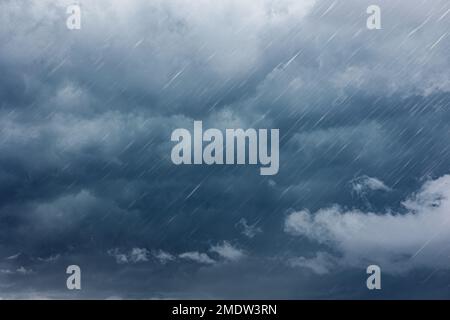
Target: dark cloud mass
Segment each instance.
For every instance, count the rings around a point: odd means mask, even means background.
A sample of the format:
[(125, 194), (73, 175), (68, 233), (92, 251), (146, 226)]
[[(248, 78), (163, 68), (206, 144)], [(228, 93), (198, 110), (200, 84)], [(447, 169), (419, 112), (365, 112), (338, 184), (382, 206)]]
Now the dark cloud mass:
[[(72, 1), (38, 1), (2, 0), (0, 10), (0, 298), (449, 298), (448, 287), (450, 283), (448, 221), (450, 210), (450, 94), (449, 1), (376, 1), (382, 11), (382, 30), (366, 29), (367, 9), (372, 1), (306, 0), (252, 1), (110, 0), (80, 1), (82, 16), (81, 30), (66, 29), (66, 8)], [(170, 159), (172, 131), (177, 128), (193, 128), (193, 120), (202, 120), (205, 128), (280, 128), (280, 170), (276, 176), (261, 176), (256, 166), (175, 166)], [(366, 289), (366, 266), (377, 263), (383, 271), (383, 289), (377, 293)], [(67, 291), (65, 268), (72, 263), (81, 266), (83, 286), (81, 291)]]

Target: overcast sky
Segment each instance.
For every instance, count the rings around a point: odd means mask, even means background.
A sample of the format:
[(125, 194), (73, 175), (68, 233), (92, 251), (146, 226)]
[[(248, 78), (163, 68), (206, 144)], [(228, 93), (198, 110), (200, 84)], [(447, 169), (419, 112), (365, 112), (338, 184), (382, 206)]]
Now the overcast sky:
[[(450, 3), (446, 0), (344, 0), (195, 0), (107, 0), (81, 1), (81, 30), (68, 30), (66, 8), (73, 1), (1, 0), (0, 13), (0, 298), (450, 298), (450, 72)], [(172, 130), (179, 128), (193, 129), (193, 120), (202, 120), (204, 128), (278, 128), (280, 132), (280, 167), (277, 176), (261, 176), (256, 166), (175, 166), (170, 159)], [(382, 269), (382, 290), (374, 292), (366, 288), (366, 267), (374, 263)], [(66, 266), (78, 264), (82, 271), (82, 291), (66, 290)], [(367, 7), (372, 4), (381, 6), (381, 30), (366, 29)]]

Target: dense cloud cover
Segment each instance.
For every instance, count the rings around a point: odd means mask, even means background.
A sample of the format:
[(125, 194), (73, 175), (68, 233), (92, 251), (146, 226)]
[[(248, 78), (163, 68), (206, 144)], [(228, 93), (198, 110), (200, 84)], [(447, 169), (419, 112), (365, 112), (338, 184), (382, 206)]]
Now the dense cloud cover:
[[(448, 298), (449, 269), (450, 169), (450, 58), (449, 54), (450, 4), (445, 0), (377, 1), (382, 10), (382, 30), (366, 29), (367, 8), (373, 1), (303, 0), (254, 1), (110, 0), (81, 1), (82, 30), (66, 29), (66, 8), (72, 1), (40, 1), (2, 0), (0, 10), (0, 297), (44, 298), (107, 297), (124, 298)], [(177, 128), (192, 128), (194, 120), (201, 120), (206, 128), (280, 128), (280, 170), (276, 176), (261, 176), (255, 166), (175, 166), (170, 159), (170, 133)], [(383, 291), (372, 293), (365, 286), (367, 265), (379, 264), (383, 272)], [(67, 291), (65, 267), (74, 263), (82, 268), (83, 290)]]

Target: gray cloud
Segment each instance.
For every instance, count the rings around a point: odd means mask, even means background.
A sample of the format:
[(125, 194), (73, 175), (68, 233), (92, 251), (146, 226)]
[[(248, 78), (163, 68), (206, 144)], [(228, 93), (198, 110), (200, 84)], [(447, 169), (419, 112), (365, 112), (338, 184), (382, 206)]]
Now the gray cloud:
[(392, 189), (387, 186), (380, 180), (374, 177), (369, 177), (364, 175), (356, 178), (351, 181), (352, 188), (354, 192), (358, 195), (364, 195), (368, 192), (375, 191), (392, 191), (390, 190)]
[[(422, 206), (412, 215), (413, 208), (400, 205), (405, 198), (418, 205), (413, 195), (427, 180), (442, 181), (448, 173), (450, 154), (449, 74), (448, 1), (378, 1), (382, 11), (382, 30), (366, 30), (366, 8), (372, 1), (292, 0), (270, 1), (182, 1), (176, 0), (82, 1), (82, 30), (66, 30), (66, 7), (71, 1), (37, 1), (7, 0), (0, 2), (0, 228), (0, 259), (21, 254), (14, 259), (0, 260), (0, 273), (2, 297), (50, 298), (101, 297), (255, 297), (299, 298), (312, 297), (367, 297), (358, 289), (360, 263), (352, 262), (377, 257), (399, 272), (408, 270), (411, 277), (417, 277), (418, 267), (437, 268), (441, 263), (426, 263), (425, 257), (439, 249), (433, 241), (412, 260), (405, 259), (434, 231), (421, 229), (412, 238), (406, 228), (416, 228), (416, 219), (428, 227), (439, 226), (441, 207)], [(280, 172), (269, 181), (246, 166), (217, 167), (175, 166), (170, 162), (170, 133), (176, 128), (191, 128), (194, 120), (202, 120), (205, 127), (280, 128)], [(437, 272), (428, 281), (430, 289), (408, 287), (409, 282), (392, 278), (392, 290), (385, 294), (448, 297), (446, 274)], [(351, 228), (345, 230), (361, 238), (360, 247), (344, 241), (334, 228), (351, 217), (363, 224), (373, 220), (381, 226), (380, 236), (386, 244), (380, 249), (370, 240), (376, 229), (364, 235)], [(305, 214), (309, 240), (283, 232), (285, 212), (290, 209), (292, 221), (304, 207), (316, 214)], [(82, 265), (85, 281), (82, 293), (68, 293), (65, 289), (65, 266), (76, 263)], [(367, 191), (363, 197), (354, 197), (349, 181), (367, 176), (356, 184)], [(232, 257), (233, 263), (219, 263)], [(320, 216), (330, 219), (319, 223)], [(362, 253), (367, 248), (371, 258)]]

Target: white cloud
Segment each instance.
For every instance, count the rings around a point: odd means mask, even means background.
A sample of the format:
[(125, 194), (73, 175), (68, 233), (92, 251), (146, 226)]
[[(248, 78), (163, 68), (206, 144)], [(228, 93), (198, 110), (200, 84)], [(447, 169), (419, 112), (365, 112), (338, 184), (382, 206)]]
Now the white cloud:
[(13, 274), (14, 272), (9, 269), (0, 269), (0, 274)]
[(149, 252), (147, 249), (143, 248), (133, 248), (129, 254), (129, 260), (134, 263), (140, 262), (144, 262), (148, 261), (148, 256)]
[(179, 255), (180, 258), (189, 260), (204, 264), (214, 264), (215, 262), (214, 260), (210, 258), (207, 254), (203, 253), (195, 252), (187, 252)]
[(108, 255), (109, 255), (115, 258), (116, 262), (116, 263), (120, 264), (124, 264), (129, 262), (126, 254), (120, 253), (119, 249), (117, 248), (113, 249), (108, 250)]
[(162, 250), (158, 250), (160, 251), (156, 251), (152, 252), (153, 256), (157, 259), (158, 259), (160, 263), (164, 264), (171, 261), (173, 261), (177, 258), (175, 256), (169, 253)]
[(40, 261), (45, 262), (54, 262), (58, 260), (61, 256), (60, 254), (54, 254), (56, 255), (52, 255), (47, 257), (40, 257), (36, 258)]
[(350, 182), (352, 186), (353, 191), (359, 196), (363, 196), (370, 192), (371, 191), (391, 191), (391, 188), (387, 186), (384, 182), (374, 177), (370, 177), (366, 175), (364, 175), (354, 179)]
[(250, 226), (245, 218), (241, 218), (237, 225), (241, 230), (241, 233), (245, 235), (246, 237), (251, 238), (255, 237), (257, 234), (262, 232), (262, 230), (261, 228), (256, 226), (256, 223), (251, 225)]
[(22, 275), (26, 275), (34, 273), (35, 272), (31, 269), (26, 269), (26, 268), (22, 266), (17, 269), (16, 270), (17, 273)]
[(384, 213), (364, 212), (357, 210), (344, 210), (338, 206), (322, 209), (312, 214), (306, 210), (292, 213), (285, 219), (285, 231), (290, 234), (305, 237), (311, 240), (324, 244), (337, 251), (343, 256), (340, 263), (354, 265), (366, 264), (368, 261), (377, 263), (384, 268), (393, 272), (399, 272), (418, 267), (439, 267), (448, 268), (448, 259), (446, 251), (450, 242), (450, 175), (446, 175), (438, 179), (426, 182), (418, 193), (411, 196), (402, 203), (406, 213)]
[(14, 260), (18, 258), (21, 254), (20, 251), (19, 253), (6, 257), (5, 260)]
[(245, 255), (243, 251), (233, 246), (228, 242), (227, 241), (223, 241), (222, 243), (211, 247), (210, 251), (217, 253), (217, 254), (223, 258), (230, 261), (236, 261), (242, 259)]

